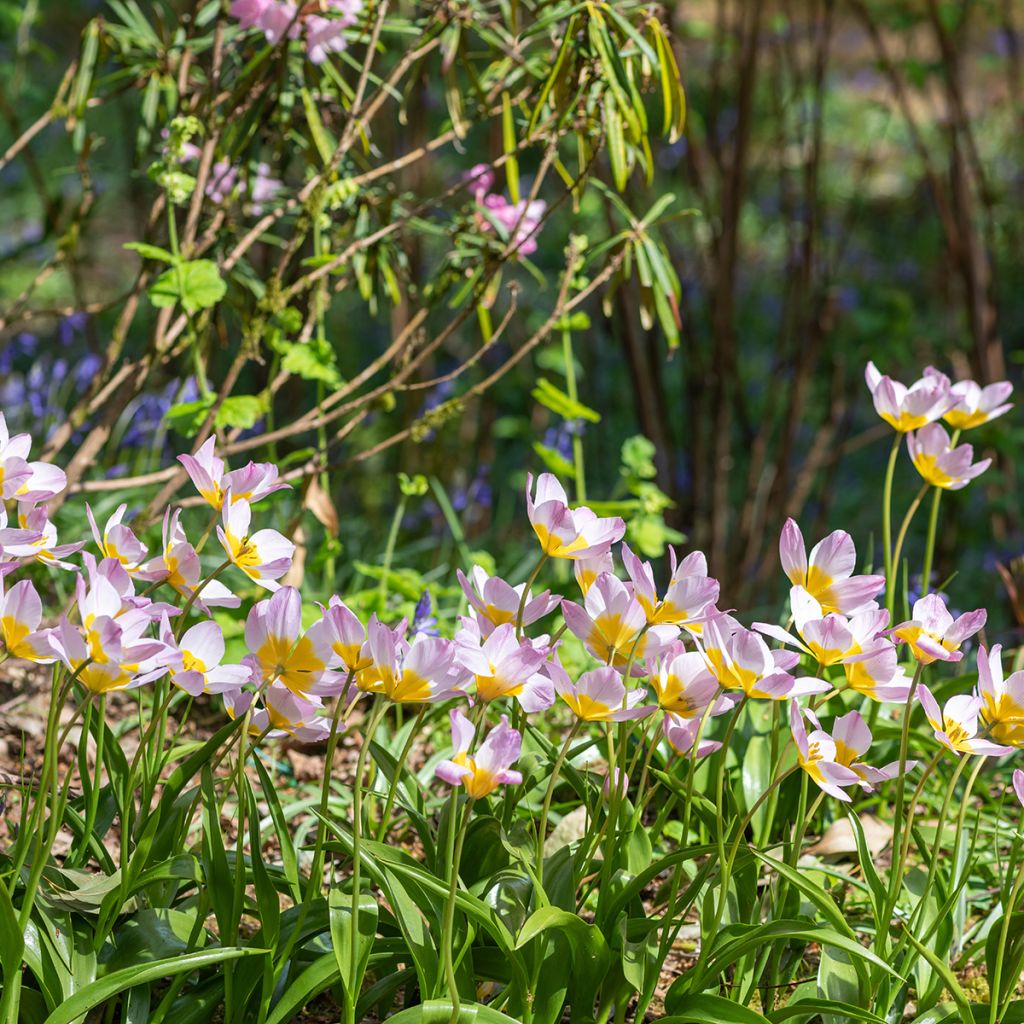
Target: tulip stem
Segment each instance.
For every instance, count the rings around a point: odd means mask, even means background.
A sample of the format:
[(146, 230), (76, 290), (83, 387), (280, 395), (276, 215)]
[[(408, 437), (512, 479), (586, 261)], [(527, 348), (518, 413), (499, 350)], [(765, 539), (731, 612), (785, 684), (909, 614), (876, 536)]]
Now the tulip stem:
[(353, 791), (352, 851), (353, 858), (349, 977), (349, 984), (346, 989), (345, 1017), (347, 1024), (355, 1024), (356, 1000), (358, 981), (356, 977), (358, 966), (359, 912), (361, 878), (362, 788), (366, 762), (373, 737), (386, 709), (386, 704), (377, 697), (377, 702), (371, 713), (358, 756)]
[(569, 732), (554, 762), (548, 784), (543, 801), (538, 827), (536, 857), (536, 873), (538, 881), (538, 885), (542, 885), (543, 875), (544, 848), (549, 814), (554, 791), (556, 787), (560, 771), (573, 741), (582, 723), (582, 719), (576, 719)]
[(177, 629), (174, 636), (175, 642), (179, 643), (186, 628), (188, 615), (203, 589), (231, 566), (232, 558), (228, 558), (216, 568), (206, 577), (202, 579), (188, 598), (181, 611)]
[(454, 916), (458, 890), (459, 870), (463, 846), (471, 816), (473, 797), (467, 799), (465, 812), (456, 837), (456, 822), (458, 814), (458, 801), (459, 791), (457, 787), (452, 793), (451, 804), (451, 819), (449, 823), (448, 844), (450, 879), (442, 926), (441, 942), (444, 973), (452, 1008), (449, 1024), (457, 1024), (462, 1009), (455, 974), (454, 957)]
[(894, 583), (899, 574), (899, 565), (904, 543), (912, 520), (916, 512), (930, 487), (929, 483), (924, 483), (909, 506), (900, 527), (895, 546), (892, 560)]
[(424, 702), (411, 726), (409, 734), (404, 744), (393, 775), (376, 836), (376, 841), (381, 842), (385, 837), (401, 777), (403, 771), (425, 715), (428, 705)]
[[(572, 435), (572, 442), (576, 496), (576, 504), (586, 503), (586, 495), (582, 438), (575, 429)], [(578, 399), (574, 357), (573, 353), (571, 331), (567, 328), (562, 331), (563, 349), (567, 394), (572, 402), (576, 403)]]
[(883, 519), (882, 523), (884, 563), (886, 582), (886, 606), (892, 616), (894, 604), (895, 586), (892, 541), (892, 490), (896, 463), (903, 436), (899, 431), (894, 438), (887, 466), (883, 492)]
[(927, 537), (922, 572), (922, 579), (920, 593), (922, 597), (928, 594), (931, 589), (931, 576), (936, 538), (938, 515), (943, 492), (943, 488), (935, 487), (929, 517)]
[(541, 569), (549, 557), (544, 551), (527, 580), (523, 588), (517, 612), (516, 621), (516, 635), (517, 641), (522, 640), (523, 622), (526, 607), (532, 587), (538, 576)]
[(1020, 869), (1009, 891), (1007, 900), (1003, 907), (1003, 913), (999, 941), (995, 951), (995, 961), (992, 967), (992, 979), (990, 985), (990, 1001), (989, 1024), (997, 1024), (1006, 1012), (1013, 994), (1012, 986), (1006, 998), (1005, 1006), (1000, 994), (1002, 983), (1002, 969), (1009, 932), (1014, 915), (1014, 910), (1019, 900), (1024, 883), (1024, 862), (1022, 862)]

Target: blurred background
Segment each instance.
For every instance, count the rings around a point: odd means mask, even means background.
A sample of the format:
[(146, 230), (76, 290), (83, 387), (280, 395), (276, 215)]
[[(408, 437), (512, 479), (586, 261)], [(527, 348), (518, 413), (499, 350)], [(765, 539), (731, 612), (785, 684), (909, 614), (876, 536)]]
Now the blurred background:
[[(705, 550), (723, 585), (722, 606), (762, 613), (784, 594), (776, 543), (784, 517), (795, 516), (811, 542), (837, 526), (852, 532), (865, 562), (878, 565), (881, 487), (891, 434), (875, 416), (862, 374), (867, 360), (908, 385), (929, 364), (957, 378), (1020, 381), (1024, 319), (1024, 163), (1024, 5), (1016, 0), (778, 0), (687, 0), (664, 9), (688, 97), (685, 136), (655, 148), (655, 181), (632, 177), (623, 198), (635, 210), (671, 193), (677, 214), (660, 231), (680, 282), (678, 346), (646, 315), (635, 279), (592, 303), (571, 338), (579, 400), (601, 420), (560, 416), (535, 394), (542, 376), (565, 388), (564, 337), (542, 344), (483, 395), (451, 407), (464, 385), (442, 383), (413, 402), (375, 410), (347, 440), (344, 453), (364, 452), (433, 408), (447, 408), (434, 427), (331, 473), (328, 491), (339, 521), (325, 585), (354, 588), (381, 558), (400, 493), (396, 473), (425, 474), (432, 486), (404, 502), (394, 561), (446, 584), (471, 552), (489, 551), (498, 569), (520, 577), (533, 558), (522, 498), (526, 472), (574, 462), (573, 441), (581, 440), (588, 499), (619, 500), (656, 484), (646, 548), (656, 557), (670, 538)], [(45, 124), (0, 172), (0, 402), (11, 431), (29, 430), (40, 444), (59, 427), (94, 374), (115, 331), (118, 299), (131, 289), (138, 263), (120, 247), (146, 234), (152, 191), (140, 147), (139, 82), (111, 80), (87, 166), (65, 124)], [(968, 438), (997, 464), (976, 485), (944, 501), (936, 574), (941, 581), (957, 568), (950, 599), (957, 607), (989, 606), (994, 637), (1011, 641), (1024, 613), (1012, 596), (1013, 560), (1024, 552), (1015, 457), (1024, 441), (1024, 418), (1017, 410)], [(0, 154), (46, 114), (90, 18), (117, 16), (116, 6), (81, 0), (0, 0)], [(108, 439), (90, 459), (86, 480), (138, 476), (164, 467), (188, 444), (166, 413), (197, 394), (187, 365), (171, 362), (150, 372), (137, 393), (126, 391)], [(546, 315), (570, 235), (604, 236), (616, 218), (612, 199), (590, 190), (578, 211), (564, 204), (545, 221), (530, 267), (517, 267), (520, 335)], [(352, 287), (336, 292), (325, 325), (342, 379), (351, 377), (408, 325), (409, 309)], [(500, 151), (501, 138), (474, 137), (414, 166), (399, 184), (410, 195), (433, 195)], [(427, 288), (449, 239), (433, 225), (405, 237), (400, 274), (409, 288)], [(440, 87), (423, 78), (413, 99), (421, 117), (391, 125), (396, 152), (419, 145), (447, 116)], [(429, 361), (439, 377), (480, 344), (471, 319)], [(274, 400), (277, 420), (315, 400), (316, 386), (297, 377)], [(215, 384), (244, 339), (227, 331), (207, 371)], [(905, 457), (895, 487), (899, 518), (920, 483)], [(140, 311), (124, 350), (145, 344), (157, 311)], [(64, 540), (80, 536), (80, 495), (62, 511)], [(248, 391), (263, 387), (270, 369), (257, 361), (244, 370)], [(86, 417), (56, 459), (66, 463), (91, 427)], [(173, 16), (176, 5), (141, 4), (157, 28)], [(480, 356), (483, 373), (509, 356), (503, 340)], [(288, 143), (283, 139), (274, 172), (289, 182)], [(906, 550), (912, 564), (920, 562), (924, 523)], [(64, 274), (44, 269), (61, 252), (73, 252)], [(84, 203), (74, 239), (67, 237), (68, 212)], [(308, 442), (300, 436), (272, 454), (282, 460)], [(329, 564), (313, 550), (307, 564), (320, 573)], [(18, 300), (35, 281), (29, 304)]]

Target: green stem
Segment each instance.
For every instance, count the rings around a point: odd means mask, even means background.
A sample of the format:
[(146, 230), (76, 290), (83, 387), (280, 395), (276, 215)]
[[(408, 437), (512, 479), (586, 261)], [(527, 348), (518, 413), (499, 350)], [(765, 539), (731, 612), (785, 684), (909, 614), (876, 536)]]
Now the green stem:
[(381, 842), (385, 837), (401, 777), (403, 771), (425, 715), (428, 705), (423, 704), (411, 726), (409, 734), (404, 744), (393, 775), (376, 836), (376, 841)]
[(470, 819), (473, 802), (472, 798), (467, 799), (464, 817), (452, 850), (451, 841), (455, 833), (455, 820), (457, 813), (458, 789), (454, 789), (452, 795), (452, 819), (449, 825), (449, 854), (450, 876), (449, 888), (445, 906), (441, 937), (444, 973), (453, 1007), (448, 1024), (457, 1024), (461, 1011), (461, 1004), (457, 986), (454, 963), (454, 914), (458, 889), (459, 871), (463, 846)]
[(548, 819), (553, 796), (562, 766), (569, 751), (572, 742), (582, 724), (582, 719), (577, 719), (571, 728), (557, 756), (552, 768), (542, 805), (541, 813), (538, 826), (536, 856), (536, 871), (538, 882), (542, 884), (543, 876), (544, 848), (546, 837)]
[(201, 593), (208, 583), (216, 579), (233, 563), (229, 557), (199, 583), (187, 600), (181, 611), (174, 637), (176, 643), (180, 641), (186, 629), (188, 614)]
[(383, 560), (382, 575), (378, 589), (378, 612), (384, 614), (389, 587), (389, 576), (402, 518), (406, 509), (407, 501), (406, 495), (401, 493), (392, 521)]
[[(572, 402), (578, 402), (578, 396), (571, 334), (570, 330), (566, 329), (562, 332), (563, 349), (567, 394)], [(583, 445), (582, 437), (574, 431), (572, 441), (576, 495), (576, 502), (580, 504), (586, 502), (586, 492), (584, 470)]]
[[(923, 673), (923, 665), (918, 664), (905, 703), (900, 736), (898, 785), (893, 820), (893, 831), (892, 850), (898, 850), (904, 833), (902, 821), (904, 802), (906, 765), (909, 745), (909, 732), (914, 698)], [(895, 875), (890, 878), (889, 897), (890, 914), (895, 905), (895, 895), (898, 891), (899, 879)]]
[(517, 640), (521, 640), (523, 629), (523, 619), (526, 607), (532, 587), (538, 576), (541, 569), (549, 557), (544, 551), (527, 580), (523, 588), (517, 612), (516, 621), (516, 634)]
[(903, 437), (903, 433), (897, 432), (894, 438), (887, 466), (883, 492), (883, 521), (882, 525), (886, 583), (886, 606), (892, 615), (894, 606), (895, 586), (892, 551), (892, 489), (896, 463)]
[(1012, 988), (1003, 1001), (1000, 996), (1002, 968), (1012, 920), (1024, 886), (1024, 862), (1022, 863), (1015, 880), (1010, 889), (1008, 898), (1004, 906), (999, 940), (995, 953), (995, 961), (992, 967), (992, 977), (990, 985), (990, 1001), (989, 1024), (997, 1024), (1005, 1015), (1014, 994)]
[[(89, 794), (86, 811), (83, 835), (83, 851), (75, 863), (83, 863), (88, 859), (89, 839), (94, 828), (98, 812), (99, 796), (106, 730), (105, 716), (106, 694), (99, 694), (97, 713), (97, 730), (94, 779)], [(85, 738), (83, 733), (83, 742)]]
[(901, 525), (897, 538), (892, 561), (894, 577), (898, 577), (900, 560), (903, 546), (910, 524), (920, 504), (931, 485), (924, 483), (908, 508)]
[(350, 983), (348, 997), (345, 1004), (346, 1024), (355, 1024), (358, 959), (359, 903), (361, 891), (361, 853), (363, 777), (372, 739), (388, 706), (378, 697), (377, 702), (372, 711), (358, 756), (353, 793), (352, 849), (353, 859), (350, 949)]

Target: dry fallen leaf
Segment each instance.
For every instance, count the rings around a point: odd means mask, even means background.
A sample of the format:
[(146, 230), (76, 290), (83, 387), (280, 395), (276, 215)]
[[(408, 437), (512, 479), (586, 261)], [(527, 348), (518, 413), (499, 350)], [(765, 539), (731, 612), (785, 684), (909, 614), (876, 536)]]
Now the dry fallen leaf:
[[(855, 854), (858, 849), (848, 817), (843, 817), (832, 823), (826, 830), (819, 842), (806, 849), (806, 853), (824, 857)], [(892, 826), (873, 815), (866, 814), (859, 816), (869, 851), (873, 856), (877, 856), (890, 844), (892, 836)]]

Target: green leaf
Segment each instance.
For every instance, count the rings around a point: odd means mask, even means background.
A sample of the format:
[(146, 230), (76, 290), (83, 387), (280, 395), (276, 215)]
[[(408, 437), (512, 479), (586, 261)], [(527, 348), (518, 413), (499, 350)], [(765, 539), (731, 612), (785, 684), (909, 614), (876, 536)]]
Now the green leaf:
[(805, 1020), (826, 1014), (836, 1014), (845, 1021), (855, 1020), (868, 1022), (868, 1024), (885, 1024), (885, 1019), (865, 1009), (840, 1001), (824, 999), (808, 999), (800, 998), (787, 1006), (771, 1012), (768, 1016), (772, 1023), (790, 1020)]
[(659, 1019), (658, 1024), (769, 1024), (768, 1019), (758, 1012), (719, 996), (708, 994), (688, 994), (672, 1000), (670, 1016)]
[(357, 906), (357, 954), (353, 964), (351, 939), (352, 921), (352, 901), (350, 896), (334, 886), (329, 893), (329, 914), (332, 945), (343, 987), (349, 1000), (358, 998), (376, 935), (379, 912), (377, 901), (370, 893), (360, 893)]
[[(388, 1019), (389, 1024), (449, 1024), (452, 1018), (453, 1006), (451, 1000), (438, 999), (429, 1001), (402, 1011)], [(491, 1007), (477, 1003), (466, 1003), (462, 1002), (456, 1019), (459, 1024), (520, 1024), (515, 1018), (510, 1017)]]
[[(572, 955), (572, 968), (570, 980), (571, 1021), (593, 1020), (594, 1002), (611, 965), (611, 952), (603, 934), (597, 926), (586, 922), (574, 913), (551, 906), (534, 911), (516, 938), (516, 948), (520, 949), (548, 930), (553, 930), (568, 942)], [(554, 965), (559, 972), (564, 972), (565, 964), (559, 962)]]
[(512, 204), (519, 203), (520, 199), (518, 162), (515, 156), (517, 143), (511, 102), (508, 91), (502, 93), (502, 125), (504, 154), (507, 158), (505, 165), (506, 180)]
[(186, 437), (193, 437), (199, 432), (215, 400), (214, 396), (210, 396), (172, 406), (165, 415), (164, 421), (168, 428)]
[(180, 302), (184, 309), (190, 313), (212, 307), (224, 297), (228, 288), (215, 261), (202, 259), (179, 263), (163, 273), (150, 288), (149, 293), (153, 305), (159, 308), (170, 307)]
[(46, 1018), (45, 1024), (71, 1024), (90, 1010), (126, 989), (160, 979), (201, 970), (205, 968), (252, 955), (266, 955), (267, 949), (229, 947), (207, 950), (160, 960), (145, 966), (135, 966), (116, 971), (87, 985), (61, 1004), (57, 1009)]
[(216, 428), (238, 428), (247, 429), (255, 425), (266, 412), (266, 403), (262, 397), (250, 395), (239, 395), (226, 397), (217, 412), (214, 421)]
[(567, 420), (583, 419), (595, 423), (600, 422), (601, 417), (599, 413), (572, 398), (545, 378), (540, 378), (532, 392), (532, 396), (539, 403)]
[(124, 249), (134, 251), (138, 253), (145, 259), (154, 260), (169, 263), (174, 263), (176, 259), (173, 253), (161, 247), (142, 242), (129, 242), (122, 246)]
[(560, 454), (557, 450), (538, 441), (533, 443), (533, 450), (540, 458), (549, 471), (560, 477), (571, 477), (574, 473), (574, 465)]
[(283, 350), (282, 368), (286, 371), (307, 380), (320, 381), (333, 389), (341, 385), (342, 379), (336, 365), (336, 357), (333, 347), (325, 341), (311, 340), (307, 343), (287, 343), (279, 347)]

